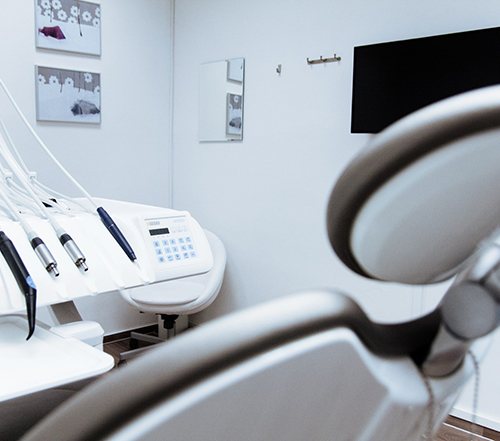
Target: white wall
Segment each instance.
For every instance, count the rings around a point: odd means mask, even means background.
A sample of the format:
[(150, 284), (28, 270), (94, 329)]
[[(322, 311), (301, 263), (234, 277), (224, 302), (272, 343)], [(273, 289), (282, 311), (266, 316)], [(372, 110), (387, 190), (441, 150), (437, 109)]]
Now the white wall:
[[(442, 287), (422, 293), (422, 289), (391, 286), (365, 281), (346, 270), (338, 261), (328, 245), (325, 227), (325, 210), (328, 194), (336, 178), (345, 165), (367, 143), (368, 135), (350, 135), (350, 115), (353, 47), (357, 45), (497, 26), (500, 13), (500, 3), (495, 0), (456, 0), (405, 2), (398, 0), (363, 1), (299, 0), (291, 1), (177, 0), (176, 5), (175, 34), (174, 159), (174, 207), (190, 209), (203, 225), (217, 233), (225, 243), (228, 253), (227, 275), (223, 291), (213, 306), (195, 318), (200, 321), (301, 289), (320, 286), (339, 287), (356, 297), (374, 318), (384, 321), (394, 321), (414, 316), (438, 300)], [(198, 69), (202, 62), (245, 56), (246, 65), (244, 142), (200, 144), (197, 140)], [(331, 56), (334, 51), (343, 58), (341, 63), (307, 66), (306, 57)], [(500, 424), (500, 413), (482, 407), (482, 414)], [(277, 64), (282, 64), (282, 75), (278, 76), (275, 71)], [(464, 58), (473, 61), (473, 54), (464, 54)]]
[[(174, 161), (174, 207), (190, 209), (203, 224), (217, 232), (225, 242), (229, 255), (228, 274), (224, 291), (215, 304), (201, 319), (210, 317), (299, 289), (315, 286), (337, 286), (351, 291), (377, 319), (394, 320), (412, 315), (420, 310), (422, 302), (420, 289), (407, 290), (399, 286), (383, 286), (362, 280), (341, 266), (327, 243), (325, 224), (326, 201), (334, 181), (346, 164), (367, 143), (368, 135), (350, 135), (350, 116), (353, 46), (358, 45), (497, 25), (496, 15), (500, 10), (500, 4), (494, 0), (468, 1), (417, 2), (383, 1), (288, 1), (264, 2), (180, 0), (176, 2)], [(202, 144), (197, 141), (198, 72), (200, 63), (241, 56), (246, 58), (244, 126), (243, 142)], [(343, 58), (340, 63), (310, 66), (306, 64), (306, 58), (332, 55), (334, 51)], [(277, 64), (283, 65), (282, 76), (275, 72)]]
[[(0, 33), (0, 74), (30, 121), (44, 141), (49, 145), (56, 156), (92, 195), (165, 206), (170, 205), (170, 131), (171, 13), (169, 0), (108, 0), (102, 3), (102, 57), (97, 57), (34, 49), (34, 0), (2, 3), (3, 24)], [(34, 68), (37, 65), (101, 72), (102, 102), (102, 124), (98, 126), (35, 122), (35, 85)], [(78, 301), (79, 309), (85, 318), (99, 320), (108, 334), (154, 321), (154, 316), (140, 314), (114, 293)], [(38, 172), (41, 180), (58, 190), (77, 195), (62, 174), (51, 164), (17, 121), (2, 94), (0, 94), (0, 116), (5, 119), (20, 147), (28, 164)]]

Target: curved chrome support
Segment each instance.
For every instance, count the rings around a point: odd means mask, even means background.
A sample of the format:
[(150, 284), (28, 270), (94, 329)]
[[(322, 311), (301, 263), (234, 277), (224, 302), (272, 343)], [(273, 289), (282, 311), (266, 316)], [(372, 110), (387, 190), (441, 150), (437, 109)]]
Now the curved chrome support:
[(460, 366), (472, 341), (489, 334), (499, 326), (500, 322), (500, 230), (497, 230), (483, 243), (469, 261), (465, 269), (459, 273), (455, 282), (446, 293), (438, 309), (441, 315), (441, 327), (431, 348), (430, 353), (422, 367), (425, 374), (436, 377), (448, 375)]

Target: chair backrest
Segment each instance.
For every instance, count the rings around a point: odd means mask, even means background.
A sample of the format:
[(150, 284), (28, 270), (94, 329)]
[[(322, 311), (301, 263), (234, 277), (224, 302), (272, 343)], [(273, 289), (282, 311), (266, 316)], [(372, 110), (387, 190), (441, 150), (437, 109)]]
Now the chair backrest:
[[(409, 333), (403, 328), (388, 326), (382, 330), (367, 319), (352, 300), (340, 294), (326, 291), (311, 291), (282, 298), (217, 320), (190, 331), (100, 380), (67, 402), (25, 436), (21, 441), (209, 441), (263, 441), (274, 440), (301, 441), (312, 438), (316, 441), (347, 440), (406, 441), (426, 431), (429, 397), (426, 385), (415, 363), (405, 355), (416, 334), (389, 357), (374, 354), (388, 352), (383, 340), (393, 340)], [(465, 365), (451, 377), (434, 383), (434, 411), (440, 406), (440, 414), (449, 410), (459, 388), (473, 369)]]

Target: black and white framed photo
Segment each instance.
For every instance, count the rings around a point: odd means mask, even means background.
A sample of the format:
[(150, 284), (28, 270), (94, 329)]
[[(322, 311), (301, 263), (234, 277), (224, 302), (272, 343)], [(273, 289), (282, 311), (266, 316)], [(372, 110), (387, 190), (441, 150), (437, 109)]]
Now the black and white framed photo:
[(36, 47), (40, 48), (74, 52), (93, 55), (101, 55), (101, 5), (96, 3), (78, 0), (35, 0)]
[(37, 120), (42, 121), (73, 122), (82, 123), (101, 124), (101, 82), (99, 73), (71, 70), (40, 66), (36, 66), (36, 84)]
[(227, 93), (227, 111), (226, 134), (238, 137), (242, 136), (242, 95), (237, 94)]

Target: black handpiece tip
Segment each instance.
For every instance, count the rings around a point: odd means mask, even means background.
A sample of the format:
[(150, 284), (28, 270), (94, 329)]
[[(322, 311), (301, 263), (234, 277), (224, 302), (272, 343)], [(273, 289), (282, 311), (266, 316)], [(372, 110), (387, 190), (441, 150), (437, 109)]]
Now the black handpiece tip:
[(27, 295), (26, 298), (27, 320), (28, 319), (29, 332), (27, 337), (26, 340), (29, 340), (33, 334), (35, 330), (36, 322), (36, 296), (37, 295), (33, 294), (31, 295)]
[(34, 325), (29, 327), (31, 328), (30, 329), (27, 337), (26, 340), (27, 341), (31, 338), (34, 333), (35, 329)]

